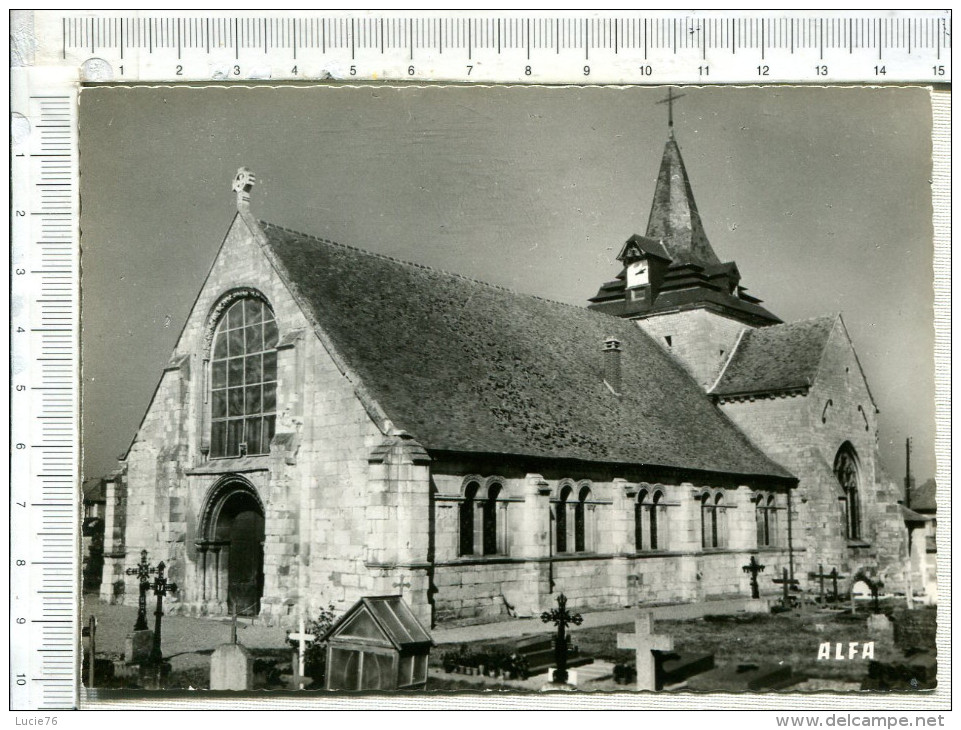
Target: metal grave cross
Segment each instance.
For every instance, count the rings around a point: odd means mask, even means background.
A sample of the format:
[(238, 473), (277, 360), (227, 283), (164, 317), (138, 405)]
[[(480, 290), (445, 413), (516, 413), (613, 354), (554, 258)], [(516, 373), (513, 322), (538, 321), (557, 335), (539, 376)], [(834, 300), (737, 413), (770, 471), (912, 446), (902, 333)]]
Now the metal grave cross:
[(159, 665), (162, 661), (161, 642), (161, 625), (163, 613), (163, 599), (166, 594), (175, 592), (179, 589), (176, 584), (168, 581), (164, 574), (166, 569), (166, 564), (162, 560), (156, 567), (156, 578), (150, 586), (157, 598), (155, 614), (155, 627), (149, 661), (153, 664)]
[(136, 567), (126, 569), (125, 573), (128, 575), (137, 575), (139, 583), (139, 589), (138, 612), (136, 622), (134, 627), (134, 631), (148, 630), (146, 614), (146, 596), (150, 586), (150, 575), (156, 572), (156, 568), (150, 567), (147, 559), (148, 551), (144, 548), (141, 552), (141, 559), (139, 563)]
[(837, 570), (837, 568), (833, 568), (829, 576), (832, 580), (833, 586), (833, 595), (834, 601), (836, 604), (839, 600), (838, 580), (846, 578), (846, 576), (840, 575)]
[(751, 577), (750, 583), (753, 599), (759, 599), (759, 586), (757, 577), (759, 573), (764, 571), (766, 566), (757, 562), (756, 556), (752, 555), (749, 564), (742, 567), (742, 571), (746, 573), (750, 573)]
[(790, 589), (798, 587), (798, 580), (788, 577), (788, 569), (784, 568), (782, 571), (782, 578), (778, 579), (779, 578), (771, 579), (773, 583), (782, 585), (783, 593), (782, 602), (785, 608), (791, 604)]
[(555, 638), (554, 651), (556, 668), (554, 674), (554, 683), (566, 684), (568, 679), (567, 663), (568, 645), (568, 638), (565, 633), (569, 624), (580, 625), (583, 620), (582, 614), (568, 612), (566, 608), (567, 598), (562, 592), (557, 598), (558, 608), (543, 612), (541, 618), (542, 622), (546, 623), (553, 622), (557, 627), (557, 633)]
[(673, 87), (669, 87), (667, 98), (657, 102), (657, 104), (668, 104), (668, 113), (669, 111), (668, 119), (669, 131), (673, 139), (673, 105), (674, 101), (686, 95), (680, 94), (675, 95), (673, 92)]
[(298, 626), (299, 631), (288, 634), (288, 639), (299, 642), (297, 651), (298, 655), (297, 670), (295, 682), (300, 690), (304, 689), (305, 653), (307, 643), (315, 640), (318, 636), (306, 632), (304, 619), (301, 613)]
[(634, 650), (636, 655), (637, 691), (656, 691), (656, 661), (654, 651), (671, 651), (674, 647), (674, 642), (672, 637), (654, 634), (654, 617), (652, 612), (648, 611), (640, 615), (635, 621), (635, 633), (617, 633), (617, 648)]
[(823, 606), (826, 602), (825, 585), (825, 579), (831, 579), (833, 583), (833, 599), (836, 604), (839, 598), (838, 589), (838, 579), (844, 577), (839, 575), (837, 569), (834, 567), (830, 573), (825, 573), (822, 564), (819, 564), (817, 573), (810, 573), (810, 578), (817, 578), (819, 581), (819, 601)]
[(879, 603), (879, 598), (880, 592), (884, 585), (882, 581), (879, 580), (868, 583), (871, 590), (873, 605), (873, 613), (876, 614), (880, 612)]

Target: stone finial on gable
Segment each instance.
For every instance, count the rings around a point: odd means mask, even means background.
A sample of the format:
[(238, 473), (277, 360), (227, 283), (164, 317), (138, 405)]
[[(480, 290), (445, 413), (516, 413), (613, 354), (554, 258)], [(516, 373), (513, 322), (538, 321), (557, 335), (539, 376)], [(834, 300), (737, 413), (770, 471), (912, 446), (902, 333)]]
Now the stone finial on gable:
[(256, 181), (255, 175), (246, 167), (240, 167), (233, 181), (232, 188), (237, 195), (237, 205), (238, 209), (248, 208), (250, 200), (250, 192)]

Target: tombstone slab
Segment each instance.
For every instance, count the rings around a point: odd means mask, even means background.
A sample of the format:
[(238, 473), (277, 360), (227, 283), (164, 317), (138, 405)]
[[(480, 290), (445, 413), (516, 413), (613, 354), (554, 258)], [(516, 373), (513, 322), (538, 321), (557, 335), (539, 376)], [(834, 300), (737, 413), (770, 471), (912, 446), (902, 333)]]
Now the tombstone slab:
[(152, 646), (153, 638), (153, 632), (148, 629), (134, 631), (126, 637), (124, 647), (124, 660), (129, 664), (141, 664), (147, 662), (149, 658)]
[(883, 614), (873, 614), (868, 616), (867, 623), (867, 629), (872, 635), (876, 635), (880, 634), (889, 635), (893, 634), (893, 627), (889, 618)]
[(215, 649), (211, 658), (210, 671), (210, 690), (248, 690), (252, 688), (253, 682), (253, 659), (248, 649), (239, 643), (227, 643), (219, 646)]

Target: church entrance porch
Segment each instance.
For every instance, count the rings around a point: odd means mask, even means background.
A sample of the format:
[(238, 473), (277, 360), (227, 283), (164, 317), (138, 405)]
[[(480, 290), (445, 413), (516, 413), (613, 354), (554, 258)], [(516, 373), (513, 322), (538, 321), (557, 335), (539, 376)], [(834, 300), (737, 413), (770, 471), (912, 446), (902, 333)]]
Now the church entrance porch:
[(201, 583), (201, 598), (203, 602), (229, 614), (235, 613), (240, 616), (255, 616), (259, 614), (264, 582), (263, 575), (265, 527), (264, 507), (255, 488), (243, 479), (232, 478), (221, 481), (212, 491), (204, 509), (201, 536), (197, 543)]

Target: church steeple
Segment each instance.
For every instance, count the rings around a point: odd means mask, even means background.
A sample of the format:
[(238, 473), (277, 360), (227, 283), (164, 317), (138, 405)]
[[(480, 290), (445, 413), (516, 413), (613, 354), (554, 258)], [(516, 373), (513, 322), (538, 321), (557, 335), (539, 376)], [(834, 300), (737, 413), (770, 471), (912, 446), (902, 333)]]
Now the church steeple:
[(740, 284), (740, 274), (734, 262), (721, 262), (710, 244), (696, 204), (690, 180), (674, 135), (673, 102), (680, 97), (671, 90), (662, 102), (668, 104), (668, 136), (656, 182), (645, 236), (631, 235), (616, 258), (624, 267), (615, 280), (604, 283), (591, 301), (590, 307), (617, 316), (642, 320), (695, 310), (708, 311), (751, 326), (762, 326), (779, 322), (778, 318), (761, 306), (761, 300), (749, 295)]
[(712, 266), (720, 263), (705, 233), (685, 166), (671, 128), (671, 136), (666, 144), (657, 180), (646, 232), (646, 238), (662, 241), (675, 263), (691, 263), (703, 266)]

